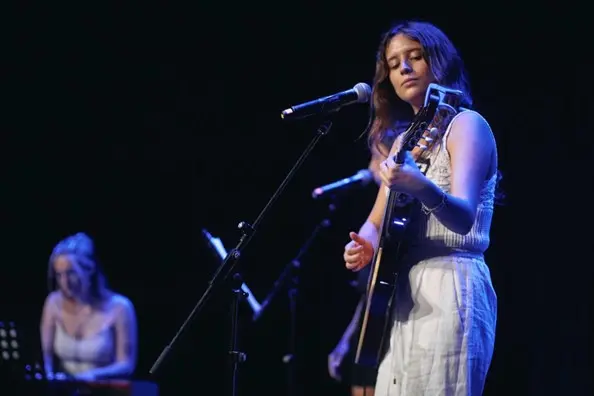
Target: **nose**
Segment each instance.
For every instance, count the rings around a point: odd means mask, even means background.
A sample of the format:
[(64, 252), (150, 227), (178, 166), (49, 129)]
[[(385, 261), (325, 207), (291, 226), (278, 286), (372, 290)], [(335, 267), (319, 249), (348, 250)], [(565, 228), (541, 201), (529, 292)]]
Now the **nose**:
[(407, 61), (403, 61), (401, 64), (401, 74), (404, 75), (408, 74), (412, 72), (412, 69), (410, 65)]

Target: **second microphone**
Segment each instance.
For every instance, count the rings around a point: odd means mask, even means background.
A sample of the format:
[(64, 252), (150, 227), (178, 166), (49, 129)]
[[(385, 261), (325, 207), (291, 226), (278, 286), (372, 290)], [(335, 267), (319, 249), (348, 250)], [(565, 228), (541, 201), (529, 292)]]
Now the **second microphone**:
[(326, 185), (315, 188), (312, 193), (312, 198), (317, 199), (328, 194), (342, 192), (354, 187), (362, 187), (368, 184), (373, 178), (372, 172), (367, 169), (361, 169), (355, 174), (351, 176)]

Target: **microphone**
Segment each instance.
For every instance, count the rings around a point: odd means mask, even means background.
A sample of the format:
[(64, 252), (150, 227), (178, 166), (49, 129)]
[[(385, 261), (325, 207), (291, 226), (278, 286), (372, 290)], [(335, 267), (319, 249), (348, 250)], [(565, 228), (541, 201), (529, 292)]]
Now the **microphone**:
[(355, 186), (364, 186), (368, 184), (373, 178), (372, 172), (367, 169), (363, 169), (358, 171), (355, 175), (343, 179), (320, 187), (314, 189), (312, 193), (312, 198), (316, 199), (322, 196), (332, 192), (337, 192), (345, 190)]
[(285, 120), (300, 119), (317, 114), (322, 114), (338, 111), (343, 107), (355, 103), (364, 103), (368, 102), (371, 96), (371, 89), (369, 85), (364, 83), (357, 83), (353, 88), (342, 92), (297, 105), (281, 111), (281, 118)]
[[(209, 247), (215, 252), (222, 262), (224, 260), (228, 253), (224, 247), (220, 238), (216, 238), (211, 235), (206, 229), (202, 229), (202, 233), (205, 238), (208, 242)], [(241, 290), (247, 294), (247, 301), (254, 314), (258, 315), (261, 309), (261, 305), (256, 298), (249, 288), (244, 282), (241, 286)]]

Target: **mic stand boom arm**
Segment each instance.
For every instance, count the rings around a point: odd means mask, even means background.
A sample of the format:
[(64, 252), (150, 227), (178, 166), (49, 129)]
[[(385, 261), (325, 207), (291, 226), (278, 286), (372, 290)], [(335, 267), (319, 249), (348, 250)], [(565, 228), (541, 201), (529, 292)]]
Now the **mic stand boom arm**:
[[(178, 339), (203, 307), (212, 294), (219, 289), (234, 269), (241, 256), (243, 250), (248, 244), (270, 207), (275, 203), (300, 167), (305, 161), (320, 139), (328, 133), (332, 126), (331, 120), (326, 120), (319, 125), (317, 132), (277, 189), (271, 197), (252, 225), (244, 221), (240, 222), (238, 227), (242, 234), (235, 248), (233, 248), (225, 258), (211, 279), (205, 291), (168, 345), (163, 350), (149, 371), (150, 374), (154, 374), (174, 346)], [(245, 355), (237, 351), (229, 351), (234, 358), (232, 368), (232, 394), (236, 395), (236, 371), (237, 365), (240, 361), (245, 360)], [(237, 326), (233, 323), (232, 328), (237, 332)], [(236, 321), (236, 315), (233, 315), (233, 321)], [(236, 333), (231, 336), (236, 338)], [(238, 359), (234, 357), (241, 357)]]

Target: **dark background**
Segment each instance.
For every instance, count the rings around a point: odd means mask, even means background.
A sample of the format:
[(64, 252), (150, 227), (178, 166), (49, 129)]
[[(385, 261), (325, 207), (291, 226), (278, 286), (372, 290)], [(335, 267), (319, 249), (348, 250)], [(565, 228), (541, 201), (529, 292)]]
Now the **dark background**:
[[(20, 9), (12, 20), (6, 55), (2, 182), (3, 271), (0, 277), (1, 320), (17, 320), (33, 346), (46, 289), (47, 260), (53, 246), (66, 235), (86, 230), (94, 239), (112, 287), (134, 301), (141, 331), (137, 377), (160, 382), (164, 394), (195, 393), (225, 394), (228, 377), (225, 361), (229, 331), (227, 295), (215, 296), (187, 330), (154, 378), (147, 372), (201, 296), (218, 262), (200, 232), (205, 227), (230, 249), (239, 241), (238, 221), (253, 221), (314, 135), (316, 123), (282, 124), (278, 113), (285, 107), (353, 87), (356, 82), (371, 82), (378, 37), (395, 19), (416, 18), (432, 21), (446, 32), (458, 47), (470, 72), (477, 109), (489, 120), (497, 138), (508, 204), (496, 210), (488, 259), (500, 303), (496, 350), (485, 394), (590, 394), (591, 388), (592, 249), (589, 224), (592, 218), (591, 135), (592, 78), (591, 43), (583, 11), (568, 7), (557, 9), (507, 7), (493, 3), (473, 4), (369, 2), (355, 6), (325, 2), (298, 7), (294, 4), (256, 5), (206, 4), (203, 9), (176, 6), (113, 8), (86, 5)], [(368, 121), (366, 105), (345, 108), (264, 220), (239, 264), (246, 281), (260, 302), (319, 222), (330, 214), (326, 204), (311, 201), (312, 188), (348, 176), (367, 166), (365, 139), (356, 140)], [(325, 361), (349, 320), (357, 297), (349, 283), (354, 276), (344, 269), (340, 256), (349, 230), (358, 228), (370, 208), (375, 192), (372, 186), (337, 202), (332, 224), (316, 241), (301, 262), (297, 335), (298, 379), (302, 393), (346, 394), (347, 388), (328, 379)], [(242, 317), (242, 345), (249, 359), (241, 368), (242, 394), (285, 394), (287, 386), (281, 357), (287, 352), (289, 303), (283, 288), (260, 321), (252, 324), (245, 306)]]

